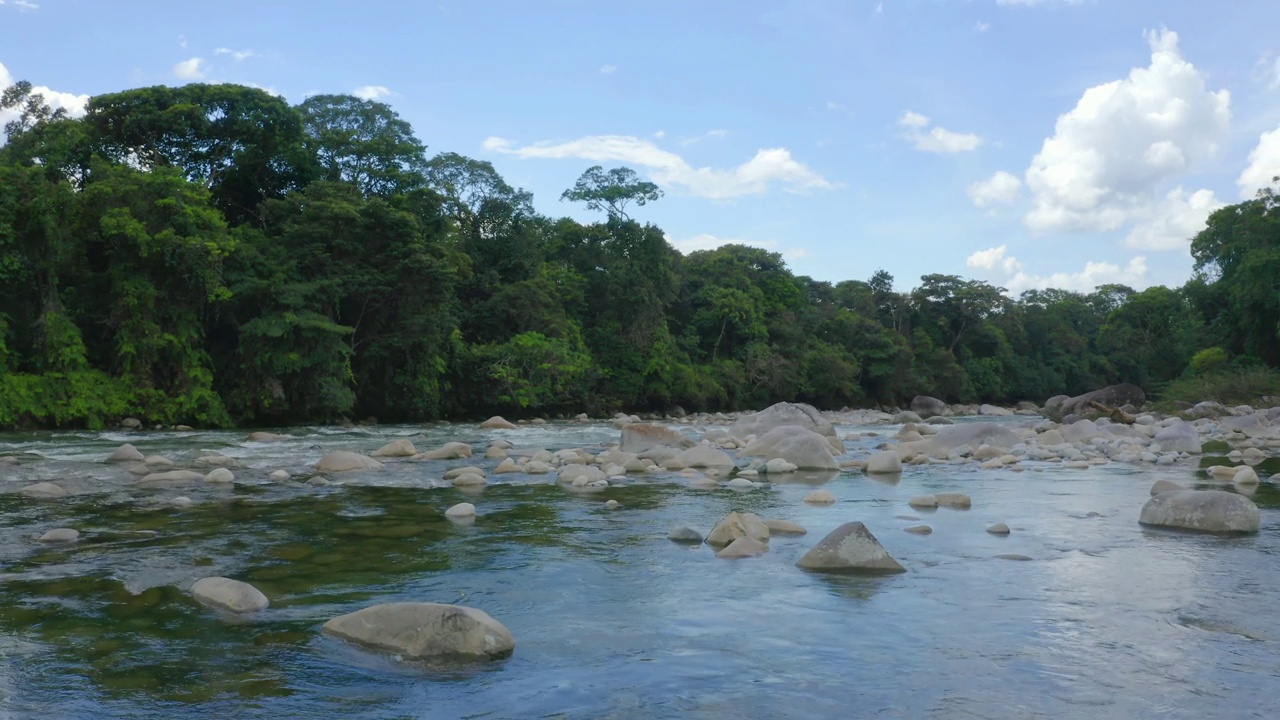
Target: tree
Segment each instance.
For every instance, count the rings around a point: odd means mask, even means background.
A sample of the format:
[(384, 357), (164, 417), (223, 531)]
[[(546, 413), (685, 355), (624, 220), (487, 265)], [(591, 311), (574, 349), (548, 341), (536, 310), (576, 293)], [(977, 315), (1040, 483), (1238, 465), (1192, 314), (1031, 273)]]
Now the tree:
[(640, 180), (637, 174), (629, 168), (623, 167), (615, 168), (605, 172), (601, 166), (593, 166), (582, 174), (571, 189), (565, 191), (561, 197), (561, 201), (585, 202), (588, 209), (606, 212), (609, 218), (631, 219), (625, 212), (626, 205), (633, 202), (639, 207), (662, 198), (663, 191), (654, 183)]
[(423, 184), (426, 167), (425, 146), (414, 135), (412, 126), (385, 104), (348, 95), (315, 95), (298, 106), (307, 135), (306, 144), (315, 154), (326, 180), (350, 182), (367, 195), (389, 195), (407, 192)]

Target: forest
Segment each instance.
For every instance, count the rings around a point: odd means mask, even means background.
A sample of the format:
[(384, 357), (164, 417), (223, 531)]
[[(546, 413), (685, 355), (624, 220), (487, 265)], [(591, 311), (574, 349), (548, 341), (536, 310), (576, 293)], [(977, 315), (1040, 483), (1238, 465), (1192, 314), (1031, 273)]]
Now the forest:
[(1224, 401), (1276, 392), (1280, 350), (1280, 187), (1260, 189), (1255, 199), (1217, 210), (1190, 244), (1195, 274), (1180, 288), (1104, 285), (1089, 293), (1032, 289), (1013, 299), (1000, 287), (952, 275), (927, 274), (905, 293), (883, 269), (834, 284), (793, 274), (777, 253), (737, 244), (681, 255), (659, 229), (627, 214), (661, 198), (661, 189), (626, 168), (590, 167), (562, 198), (600, 212), (593, 224), (539, 214), (529, 193), (510, 186), (489, 163), (446, 151), (433, 155), (391, 106), (346, 95), (316, 95), (295, 106), (260, 89), (228, 84), (147, 87), (93, 97), (83, 118), (68, 117), (22, 82), (5, 89), (0, 105), (16, 114), (0, 147), (0, 428), (100, 428), (130, 415), (151, 424), (211, 427), (285, 425), (375, 418), (382, 423), (450, 418), (554, 416), (582, 412), (735, 410), (791, 399), (827, 408), (900, 405), (919, 393), (959, 402), (1007, 403), (1080, 393), (1123, 380), (1166, 398), (1199, 393)]

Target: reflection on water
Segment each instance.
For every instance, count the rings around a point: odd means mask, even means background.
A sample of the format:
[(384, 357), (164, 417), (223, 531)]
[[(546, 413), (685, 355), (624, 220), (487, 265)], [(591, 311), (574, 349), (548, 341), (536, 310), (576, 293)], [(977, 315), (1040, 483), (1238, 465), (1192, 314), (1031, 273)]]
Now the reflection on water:
[[(0, 715), (56, 717), (555, 717), (578, 718), (725, 717), (1140, 718), (1273, 717), (1280, 713), (1277, 632), (1268, 609), (1279, 602), (1280, 492), (1265, 482), (1256, 493), (1264, 524), (1259, 536), (1223, 538), (1140, 528), (1135, 520), (1153, 479), (1222, 487), (1195, 467), (1110, 466), (1081, 471), (1045, 465), (1019, 473), (950, 466), (908, 467), (894, 483), (850, 473), (798, 475), (749, 493), (693, 489), (679, 476), (642, 476), (600, 493), (574, 496), (542, 476), (498, 476), (475, 495), (440, 486), (448, 467), (497, 464), (484, 458), (434, 463), (393, 463), (342, 488), (305, 484), (311, 464), (330, 449), (369, 451), (396, 437), (409, 437), (421, 451), (454, 439), (484, 447), (497, 436), (525, 448), (602, 447), (618, 437), (609, 426), (550, 425), (489, 433), (469, 428), (296, 428), (286, 443), (257, 444), (230, 433), (45, 433), (0, 437), (0, 454), (22, 454), (23, 465), (0, 471)], [(517, 637), (516, 654), (506, 663), (429, 674), (347, 646), (317, 632), (324, 620), (370, 603), (406, 599), (471, 604), (499, 618)], [(135, 476), (97, 461), (124, 440), (184, 464), (210, 451), (238, 458), (237, 484), (142, 492), (129, 487)], [(864, 521), (910, 572), (888, 577), (833, 577), (800, 572), (793, 563), (824, 534), (849, 519)], [(730, 562), (665, 539), (668, 526), (685, 523), (705, 532), (732, 509), (792, 520), (810, 529), (808, 537), (775, 537), (762, 558)], [(251, 581), (271, 598), (272, 608), (253, 620), (230, 621), (192, 603), (183, 589), (207, 574)], [(949, 491), (969, 493), (973, 509), (924, 513), (906, 507), (912, 495)], [(34, 481), (56, 481), (74, 493), (62, 500), (34, 501), (11, 492)], [(40, 546), (32, 538), (61, 525), (84, 533), (73, 546)], [(455, 525), (441, 511), (465, 499), (479, 508), (474, 526)], [(807, 506), (800, 498), (820, 484), (838, 498), (833, 506)], [(917, 522), (898, 517), (920, 517), (935, 530), (927, 537), (903, 532)], [(848, 443), (855, 458), (883, 439), (870, 437)], [(269, 484), (266, 474), (284, 467), (300, 480)], [(1011, 563), (994, 557), (1008, 552), (1031, 556), (1033, 562)], [(984, 532), (999, 521), (1014, 529), (1007, 538)], [(196, 501), (186, 509), (165, 502), (180, 493)]]

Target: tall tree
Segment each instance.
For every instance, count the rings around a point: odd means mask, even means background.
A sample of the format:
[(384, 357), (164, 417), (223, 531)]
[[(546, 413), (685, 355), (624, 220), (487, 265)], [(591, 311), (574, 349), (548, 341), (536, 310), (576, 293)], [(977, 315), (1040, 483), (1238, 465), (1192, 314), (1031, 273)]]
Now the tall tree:
[(664, 192), (654, 183), (640, 180), (637, 174), (629, 168), (623, 167), (614, 168), (606, 172), (601, 166), (593, 166), (584, 172), (575, 183), (574, 187), (567, 190), (561, 196), (561, 201), (584, 202), (588, 208), (594, 211), (606, 212), (609, 218), (630, 219), (624, 210), (631, 203), (641, 206), (660, 199)]
[(414, 135), (412, 126), (386, 104), (349, 95), (326, 95), (314, 95), (298, 106), (307, 135), (306, 145), (314, 152), (326, 180), (350, 182), (367, 195), (390, 195), (404, 193), (422, 185), (426, 168), (426, 146)]

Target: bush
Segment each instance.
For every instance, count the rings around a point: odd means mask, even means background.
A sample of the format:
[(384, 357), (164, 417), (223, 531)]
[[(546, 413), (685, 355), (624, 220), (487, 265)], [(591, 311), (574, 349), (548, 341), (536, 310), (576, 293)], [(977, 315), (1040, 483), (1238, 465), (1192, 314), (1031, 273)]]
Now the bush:
[(1220, 347), (1212, 347), (1197, 352), (1190, 360), (1189, 367), (1192, 375), (1199, 376), (1210, 374), (1224, 370), (1229, 364), (1230, 358), (1226, 350)]
[(1259, 398), (1271, 395), (1280, 395), (1280, 370), (1262, 367), (1229, 368), (1190, 377), (1182, 378), (1170, 382), (1159, 393), (1161, 400), (1168, 401), (1180, 400), (1193, 403), (1210, 400), (1228, 405), (1257, 402)]

